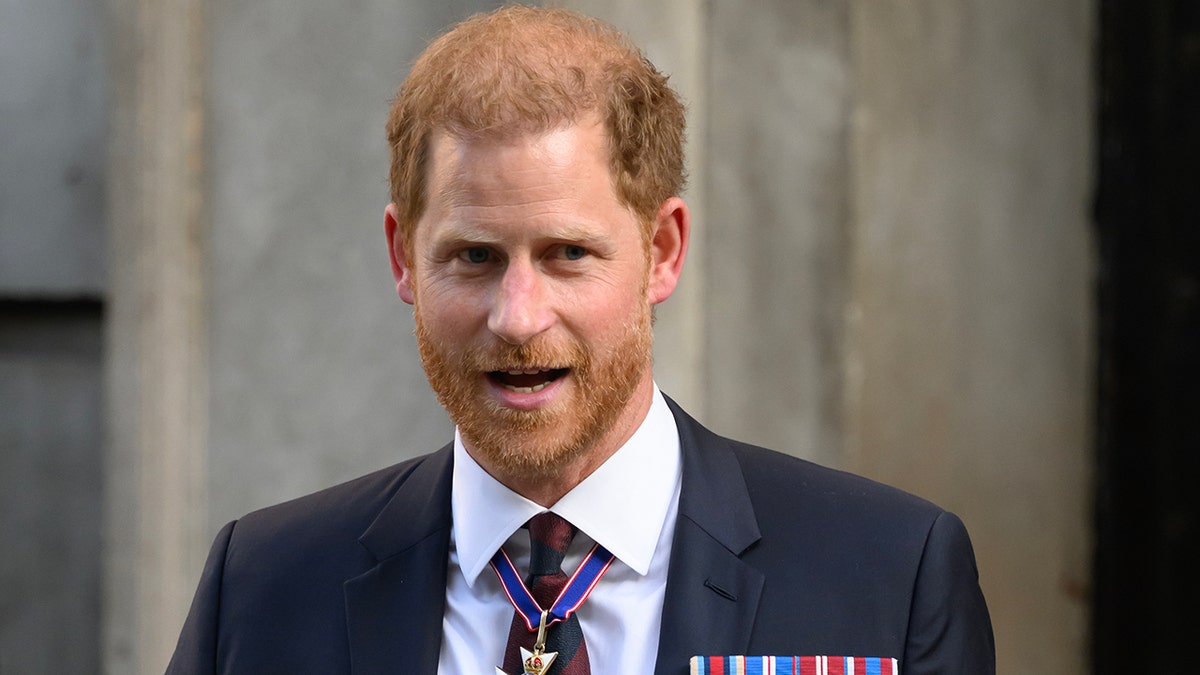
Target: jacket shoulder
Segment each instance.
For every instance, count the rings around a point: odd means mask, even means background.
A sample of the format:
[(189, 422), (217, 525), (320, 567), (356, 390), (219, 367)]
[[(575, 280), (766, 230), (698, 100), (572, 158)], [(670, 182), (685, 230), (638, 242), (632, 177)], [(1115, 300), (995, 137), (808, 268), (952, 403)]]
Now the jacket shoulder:
[(940, 507), (926, 500), (901, 490), (855, 474), (826, 467), (798, 457), (731, 439), (714, 433), (689, 415), (669, 397), (666, 401), (674, 413), (684, 448), (694, 448), (685, 454), (700, 471), (699, 475), (706, 484), (702, 489), (724, 486), (723, 495), (728, 498), (742, 494), (740, 487), (729, 491), (738, 479), (727, 476), (714, 481), (714, 474), (740, 473), (753, 510), (764, 535), (773, 528), (821, 525), (821, 530), (846, 529), (844, 536), (852, 536), (852, 528), (864, 524), (871, 533), (881, 524), (894, 528), (897, 524), (916, 529), (907, 533), (921, 537), (944, 512)]
[(725, 439), (738, 461), (757, 513), (827, 514), (842, 522), (866, 521), (888, 523), (891, 527), (903, 523), (926, 529), (944, 513), (943, 509), (930, 501), (897, 488), (852, 473), (823, 466), (807, 460), (760, 447)]
[(955, 515), (924, 499), (873, 480), (766, 449), (710, 435), (708, 451), (731, 454), (739, 468), (761, 537), (742, 554), (741, 559), (762, 574), (764, 585), (758, 616), (763, 627), (754, 634), (754, 653), (815, 653), (893, 656), (900, 659), (909, 673), (958, 672), (958, 665), (972, 664), (961, 672), (994, 673), (994, 650), (988, 613), (979, 586), (973, 551), (965, 527)]
[[(298, 529), (311, 533), (352, 533), (356, 538), (370, 525), (373, 519), (409, 480), (414, 472), (423, 465), (441, 460), (440, 452), (417, 457), (306, 495), (248, 513), (238, 521), (236, 532), (247, 534), (252, 530), (276, 536)], [(420, 486), (431, 491), (434, 486)]]
[[(234, 523), (226, 554), (225, 568), (228, 582), (235, 582), (244, 574), (262, 585), (266, 580), (260, 574), (264, 564), (270, 565), (272, 578), (282, 583), (317, 580), (316, 576), (344, 577), (375, 564), (375, 558), (359, 541), (381, 514), (396, 500), (433, 501), (440, 489), (448, 490), (451, 453), (445, 448), (439, 452), (415, 458), (295, 499), (249, 513)], [(443, 486), (438, 480), (428, 481), (430, 475), (445, 479)], [(445, 513), (449, 519), (449, 502), (446, 498)]]

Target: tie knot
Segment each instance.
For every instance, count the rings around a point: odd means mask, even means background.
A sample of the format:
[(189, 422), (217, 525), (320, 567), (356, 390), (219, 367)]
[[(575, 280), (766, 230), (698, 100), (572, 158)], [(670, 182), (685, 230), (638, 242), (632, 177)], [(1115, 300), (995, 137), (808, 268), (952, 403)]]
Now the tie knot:
[(563, 557), (575, 536), (576, 528), (560, 515), (548, 512), (546, 513), (540, 513), (529, 519), (529, 541), (535, 552), (539, 549), (557, 554), (558, 562), (553, 564), (555, 568), (562, 564)]

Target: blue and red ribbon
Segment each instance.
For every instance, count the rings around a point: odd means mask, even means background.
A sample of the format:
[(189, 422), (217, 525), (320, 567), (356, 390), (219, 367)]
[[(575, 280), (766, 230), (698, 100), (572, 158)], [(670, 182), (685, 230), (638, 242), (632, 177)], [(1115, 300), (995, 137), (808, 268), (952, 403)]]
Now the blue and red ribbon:
[[(550, 608), (547, 617), (547, 626), (565, 620), (582, 605), (616, 557), (599, 544), (595, 544), (577, 568)], [(523, 616), (528, 629), (533, 632), (538, 630), (543, 610), (534, 598), (505, 552), (500, 548), (489, 563), (497, 575), (508, 598), (518, 613)]]

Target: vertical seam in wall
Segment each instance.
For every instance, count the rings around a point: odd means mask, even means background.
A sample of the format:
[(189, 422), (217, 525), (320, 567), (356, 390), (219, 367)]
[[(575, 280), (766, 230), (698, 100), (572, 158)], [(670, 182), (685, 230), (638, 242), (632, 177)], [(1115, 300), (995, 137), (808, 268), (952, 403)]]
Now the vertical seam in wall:
[(860, 187), (858, 174), (861, 137), (865, 120), (860, 105), (859, 93), (860, 55), (858, 49), (860, 24), (858, 0), (851, 0), (847, 5), (846, 28), (846, 43), (848, 70), (847, 102), (848, 122), (846, 127), (844, 175), (845, 181), (845, 221), (842, 228), (843, 284), (844, 297), (841, 326), (842, 347), (839, 355), (840, 371), (840, 406), (838, 420), (843, 465), (850, 470), (861, 470), (861, 436), (855, 423), (856, 404), (861, 394), (863, 376), (861, 358), (861, 308), (857, 305), (856, 243), (860, 216), (858, 199)]

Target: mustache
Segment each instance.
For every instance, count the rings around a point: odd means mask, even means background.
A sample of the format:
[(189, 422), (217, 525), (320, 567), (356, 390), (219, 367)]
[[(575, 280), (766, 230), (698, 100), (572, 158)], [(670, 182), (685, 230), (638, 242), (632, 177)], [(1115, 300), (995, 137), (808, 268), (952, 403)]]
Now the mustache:
[(502, 370), (586, 368), (590, 361), (586, 351), (577, 345), (573, 344), (554, 343), (545, 339), (536, 339), (520, 345), (498, 342), (490, 345), (468, 348), (463, 355), (463, 360), (469, 369), (488, 372)]

